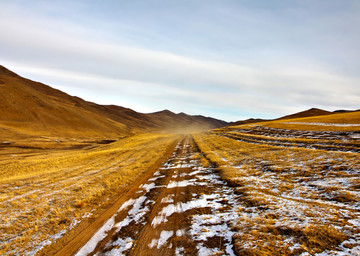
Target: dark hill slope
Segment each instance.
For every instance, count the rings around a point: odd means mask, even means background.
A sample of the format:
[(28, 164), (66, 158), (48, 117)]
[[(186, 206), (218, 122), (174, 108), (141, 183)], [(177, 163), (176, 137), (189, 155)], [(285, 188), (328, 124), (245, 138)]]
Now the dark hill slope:
[(313, 108), (300, 112), (289, 115), (282, 117), (275, 120), (286, 119), (291, 119), (298, 118), (309, 117), (325, 115), (333, 114), (333, 112), (331, 112), (324, 110), (316, 108)]

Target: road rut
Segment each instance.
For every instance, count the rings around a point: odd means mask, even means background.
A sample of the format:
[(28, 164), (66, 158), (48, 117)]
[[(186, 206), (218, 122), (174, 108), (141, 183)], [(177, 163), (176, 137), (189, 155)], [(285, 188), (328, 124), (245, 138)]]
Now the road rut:
[(213, 168), (203, 166), (200, 154), (191, 136), (187, 136), (177, 145), (171, 157), (166, 160), (147, 182), (140, 185), (132, 197), (121, 206), (118, 210), (92, 237), (76, 254), (76, 256), (93, 255), (217, 255), (234, 255), (232, 241), (232, 227), (235, 220), (237, 206), (235, 192), (220, 177)]

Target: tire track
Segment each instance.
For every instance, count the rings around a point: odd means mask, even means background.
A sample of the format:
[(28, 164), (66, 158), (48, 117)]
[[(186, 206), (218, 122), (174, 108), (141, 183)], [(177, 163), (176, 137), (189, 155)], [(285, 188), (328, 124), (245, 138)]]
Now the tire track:
[(176, 147), (171, 157), (144, 183), (138, 186), (131, 199), (125, 202), (121, 206), (75, 255), (79, 256), (90, 255), (175, 255), (212, 255), (216, 254), (227, 255), (234, 255), (232, 241), (232, 226), (236, 218), (236, 211), (239, 206), (232, 188), (228, 186), (212, 168), (206, 168), (202, 166), (199, 154), (196, 150), (193, 140), (190, 136), (186, 136)]

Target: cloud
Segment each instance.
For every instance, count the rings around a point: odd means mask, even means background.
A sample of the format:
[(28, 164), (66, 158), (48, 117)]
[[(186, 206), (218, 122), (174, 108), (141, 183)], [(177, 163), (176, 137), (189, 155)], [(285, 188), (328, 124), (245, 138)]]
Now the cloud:
[[(67, 85), (67, 89), (74, 87), (81, 91), (86, 90), (88, 98), (95, 99), (100, 87), (103, 92), (102, 98), (96, 102), (124, 105), (124, 102), (133, 106), (136, 110), (143, 109), (154, 110), (173, 107), (173, 110), (211, 115), (210, 109), (215, 112), (218, 118), (226, 115), (226, 109), (230, 113), (238, 112), (238, 116), (250, 115), (254, 116), (275, 117), (304, 107), (343, 108), (356, 108), (360, 98), (359, 78), (338, 73), (317, 61), (307, 58), (305, 62), (302, 56), (292, 56), (291, 64), (272, 58), (257, 64), (250, 60), (240, 64), (231, 57), (220, 60), (210, 58), (189, 56), (181, 53), (157, 50), (147, 47), (132, 46), (93, 37), (91, 28), (74, 25), (69, 21), (63, 21), (44, 16), (24, 15), (20, 9), (17, 16), (13, 12), (0, 11), (0, 53), (3, 63), (8, 63), (18, 71), (55, 83), (50, 85), (56, 87), (56, 84)], [(113, 93), (122, 94), (115, 99)], [(236, 114), (230, 114), (235, 118)]]

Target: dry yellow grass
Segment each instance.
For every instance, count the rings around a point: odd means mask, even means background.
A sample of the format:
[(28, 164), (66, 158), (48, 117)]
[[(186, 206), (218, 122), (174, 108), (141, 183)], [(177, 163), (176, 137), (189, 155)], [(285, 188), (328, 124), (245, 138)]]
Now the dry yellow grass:
[(345, 132), (349, 132), (353, 131), (358, 132), (360, 131), (360, 111), (355, 112), (343, 113), (311, 117), (296, 118), (288, 119), (281, 119), (272, 121), (268, 121), (256, 123), (231, 126), (224, 129), (226, 130), (243, 129), (250, 128), (255, 126), (259, 126), (273, 128), (306, 131), (322, 131)]
[(118, 195), (126, 186), (130, 184), (142, 173), (155, 163), (178, 137), (173, 135), (159, 134), (143, 134), (122, 139), (107, 145), (101, 145), (95, 144), (82, 149), (54, 150), (44, 149), (41, 155), (35, 150), (33, 155), (29, 150), (21, 155), (10, 157), (0, 156), (1, 165), (0, 178), (0, 209), (2, 220), (0, 227), (1, 238), (0, 243), (0, 254), (10, 255), (14, 253), (23, 254), (34, 252), (49, 244), (79, 223), (82, 219), (90, 216), (98, 209), (107, 204), (111, 204), (111, 199)]
[(357, 112), (341, 113), (335, 114), (322, 116), (308, 117), (303, 118), (291, 119), (291, 122), (304, 122), (319, 123), (348, 124), (359, 124), (360, 126), (360, 111), (355, 111)]
[(258, 123), (255, 125), (258, 125), (275, 128), (288, 129), (310, 131), (360, 131), (360, 111), (356, 111), (358, 112), (342, 113), (322, 116), (299, 118), (293, 119), (279, 120), (272, 121), (270, 122)]
[[(232, 184), (240, 196), (240, 202), (243, 206), (239, 207), (237, 223), (235, 227), (234, 246), (238, 255), (298, 255), (304, 252), (312, 254), (320, 252), (341, 250), (347, 252), (353, 248), (360, 245), (358, 238), (360, 231), (358, 224), (360, 220), (359, 206), (360, 196), (360, 162), (359, 153), (353, 153), (299, 148), (290, 146), (282, 147), (264, 143), (247, 143), (223, 136), (233, 132), (229, 129), (223, 129), (213, 133), (194, 134), (196, 143), (200, 149), (211, 162), (219, 167), (223, 178)], [(257, 137), (255, 134), (249, 137)]]

